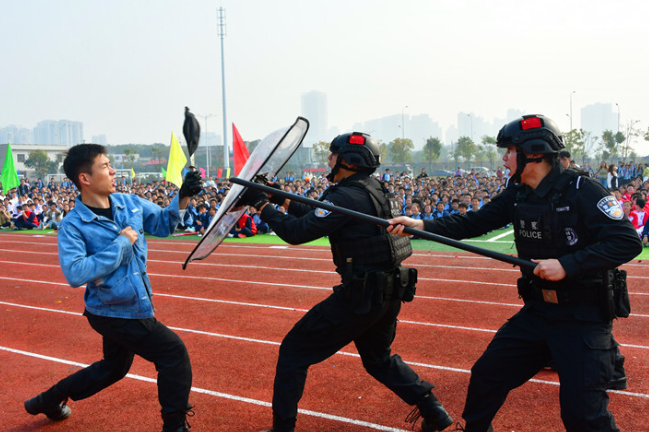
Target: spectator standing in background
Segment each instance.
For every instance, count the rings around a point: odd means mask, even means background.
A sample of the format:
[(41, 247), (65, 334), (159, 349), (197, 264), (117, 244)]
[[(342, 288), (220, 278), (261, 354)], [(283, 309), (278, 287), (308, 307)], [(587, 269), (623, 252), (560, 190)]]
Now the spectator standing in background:
[(608, 187), (607, 178), (608, 180), (608, 167), (606, 161), (601, 161), (601, 162), (594, 174), (595, 179), (603, 185), (601, 186)]
[(571, 159), (571, 155), (569, 151), (565, 150), (563, 150), (559, 152), (559, 158), (560, 162), (564, 169), (568, 169), (570, 166)]
[(607, 176), (607, 186), (609, 190), (612, 190), (617, 188), (620, 186), (618, 182), (618, 178), (617, 167), (615, 164), (610, 164)]

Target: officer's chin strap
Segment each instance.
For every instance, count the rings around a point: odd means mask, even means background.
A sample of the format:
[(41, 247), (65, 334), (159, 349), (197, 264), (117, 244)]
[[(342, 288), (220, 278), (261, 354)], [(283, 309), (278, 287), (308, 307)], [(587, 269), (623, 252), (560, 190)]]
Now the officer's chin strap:
[(515, 173), (511, 176), (510, 180), (514, 183), (520, 183), (522, 173), (527, 163), (540, 163), (543, 159), (543, 155), (535, 158), (529, 158), (521, 151), (517, 151), (517, 169)]
[(339, 156), (334, 166), (331, 171), (326, 177), (329, 182), (334, 182), (334, 178), (338, 172), (338, 171), (340, 167), (344, 168), (349, 171), (358, 172), (362, 170), (356, 168), (352, 168), (348, 166), (343, 164), (342, 161), (341, 157)]

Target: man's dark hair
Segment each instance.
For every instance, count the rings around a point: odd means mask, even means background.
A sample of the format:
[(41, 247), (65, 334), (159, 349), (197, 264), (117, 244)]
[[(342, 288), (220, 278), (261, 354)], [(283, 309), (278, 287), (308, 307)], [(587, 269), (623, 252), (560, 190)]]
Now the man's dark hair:
[(646, 200), (642, 198), (638, 198), (636, 201), (636, 205), (640, 207), (640, 208), (644, 208), (646, 204)]
[(104, 146), (97, 144), (78, 144), (67, 151), (63, 164), (64, 171), (66, 175), (75, 185), (80, 191), (81, 189), (78, 177), (82, 173), (86, 173), (91, 174), (91, 169), (95, 159), (99, 155), (104, 155), (109, 154)]

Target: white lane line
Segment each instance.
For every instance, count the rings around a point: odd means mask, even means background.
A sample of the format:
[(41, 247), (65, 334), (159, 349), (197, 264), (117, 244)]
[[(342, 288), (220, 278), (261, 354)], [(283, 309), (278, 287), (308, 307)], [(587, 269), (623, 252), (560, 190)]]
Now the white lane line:
[[(263, 344), (274, 345), (280, 345), (280, 343), (276, 342), (234, 336), (202, 331), (169, 326), (170, 329), (180, 332), (187, 333), (192, 333), (210, 336)], [(80, 363), (63, 360), (52, 357), (40, 355), (5, 347), (0, 346), (0, 349), (7, 351), (62, 363), (71, 364), (86, 368), (87, 365)], [(408, 361), (408, 364), (425, 368), (466, 374), (470, 374), (470, 369), (465, 369)], [(649, 394), (637, 393), (619, 390), (609, 390), (610, 392), (649, 399)], [(558, 381), (542, 380), (538, 379), (531, 379), (528, 381), (540, 384), (556, 386), (560, 384)], [(335, 354), (357, 358), (361, 358), (359, 354), (342, 351), (339, 351)], [(142, 377), (136, 375), (128, 374), (131, 378), (142, 379), (143, 381), (156, 382), (154, 379)], [(244, 400), (236, 396), (227, 395), (236, 400)], [(305, 410), (305, 414), (312, 415), (313, 412)], [(199, 392), (208, 392), (208, 390), (198, 389), (194, 391), (202, 390)], [(378, 429), (381, 430), (399, 430), (397, 429)], [(348, 419), (350, 423), (354, 420)], [(256, 401), (265, 404), (266, 402)], [(628, 347), (621, 344), (622, 347)], [(266, 407), (271, 405), (262, 405)], [(326, 419), (331, 417), (322, 417)]]
[[(401, 323), (422, 326), (431, 326), (459, 330), (463, 330), (492, 333), (494, 333), (498, 330), (460, 326), (444, 324), (404, 320), (399, 319), (398, 322)], [(169, 326), (171, 328), (184, 332), (200, 334), (221, 337), (225, 338), (258, 343), (279, 345), (279, 343), (260, 339), (254, 339), (243, 337), (190, 329), (177, 328)], [(58, 313), (62, 313), (71, 315), (82, 316), (81, 313), (72, 312), (49, 308), (39, 307), (1, 301), (0, 304), (22, 308)], [(629, 347), (649, 350), (649, 346), (620, 344), (623, 347)], [(306, 312), (307, 310), (284, 308), (287, 310), (302, 312)], [(273, 307), (268, 305), (250, 304), (251, 306), (260, 307)], [(437, 368), (444, 368), (440, 366), (426, 365), (424, 367)], [(339, 354), (344, 355), (356, 355), (340, 351)], [(186, 299), (193, 300), (197, 300), (196, 298), (184, 297)], [(178, 298), (184, 298), (179, 296), (173, 296)]]
[[(299, 413), (305, 415), (365, 427), (376, 430), (392, 432), (409, 432), (406, 430), (382, 425), (360, 420), (310, 410), (298, 409)], [(220, 398), (271, 408), (271, 403), (250, 398), (215, 391), (192, 386), (191, 390), (194, 392), (214, 396)], [(73, 361), (26, 351), (0, 346), (0, 350), (6, 351), (12, 353), (48, 361), (85, 368), (90, 365)], [(156, 379), (135, 374), (129, 373), (125, 377), (145, 382), (156, 384)]]
[(510, 230), (496, 236), (488, 240), (485, 241), (488, 242), (496, 242), (501, 238), (505, 237), (514, 233), (514, 230)]
[[(240, 283), (258, 285), (267, 285), (279, 287), (300, 288), (327, 291), (331, 290), (331, 287), (317, 287), (301, 285), (283, 284), (268, 282), (258, 282), (243, 280), (236, 280), (199, 276), (182, 276), (158, 274), (149, 273), (149, 276), (182, 278), (182, 277), (194, 279), (206, 280), (225, 281), (231, 283)], [(500, 306), (515, 307), (522, 307), (521, 304), (472, 300), (468, 299), (450, 298), (420, 295), (416, 295), (418, 299), (447, 301)], [(194, 300), (220, 302), (224, 303), (245, 305), (250, 306), (300, 311), (305, 309), (239, 302), (199, 298), (195, 297), (175, 295), (176, 298)], [(20, 279), (13, 277), (8, 277), (0, 276), (0, 280), (7, 280), (15, 282), (25, 282), (32, 283), (49, 284), (70, 287), (65, 283), (28, 279)], [(486, 285), (511, 286), (504, 284), (451, 280), (444, 280), (448, 282), (471, 283)], [(632, 313), (633, 317), (649, 318), (649, 314)], [(59, 267), (55, 265), (37, 264), (29, 264), (31, 265), (49, 267)], [(173, 295), (155, 292), (154, 296), (166, 296), (170, 297)], [(0, 263), (25, 264), (23, 263), (15, 262), (0, 261)], [(645, 295), (643, 292), (638, 295)], [(637, 293), (628, 293), (632, 295)]]

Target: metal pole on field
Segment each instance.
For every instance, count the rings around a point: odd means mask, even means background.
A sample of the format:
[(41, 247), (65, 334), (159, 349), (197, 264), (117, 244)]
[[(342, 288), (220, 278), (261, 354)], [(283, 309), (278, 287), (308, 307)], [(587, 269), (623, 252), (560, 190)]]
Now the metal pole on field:
[(402, 139), (406, 140), (405, 139), (405, 131), (404, 114), (404, 110), (409, 107), (408, 106), (404, 106), (402, 109), (402, 122), (401, 126), (402, 132)]
[(203, 115), (197, 114), (197, 116), (202, 117), (204, 118), (205, 122), (205, 131), (204, 135), (205, 139), (206, 157), (207, 162), (206, 167), (206, 178), (209, 178), (210, 174), (210, 161), (209, 144), (207, 134), (208, 130), (207, 125), (207, 120), (215, 115), (211, 114)]
[(218, 8), (218, 33), (221, 40), (221, 62), (222, 84), (222, 95), (223, 117), (223, 145), (224, 167), (226, 171), (229, 167), (229, 154), (227, 132), (226, 100), (225, 81), (224, 54), (224, 38), (226, 34), (225, 21), (225, 8)]
[[(362, 213), (342, 207), (296, 195), (264, 185), (234, 177), (229, 179), (230, 182), (260, 190), (268, 194), (276, 195), (317, 208), (328, 210), (346, 215), (373, 224), (386, 227), (390, 226), (388, 220)], [(517, 266), (532, 269), (536, 267), (536, 263), (516, 257), (485, 249), (468, 244), (442, 236), (428, 232), (405, 227), (404, 232), (424, 239), (433, 241), (488, 257)]]

